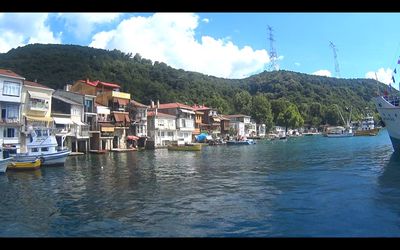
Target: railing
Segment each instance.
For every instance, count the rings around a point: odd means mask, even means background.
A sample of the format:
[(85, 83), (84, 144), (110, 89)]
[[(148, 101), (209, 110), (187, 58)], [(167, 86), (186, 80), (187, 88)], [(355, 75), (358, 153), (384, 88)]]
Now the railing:
[(5, 119), (0, 118), (0, 123), (15, 124), (21, 123), (19, 122), (21, 121), (17, 118), (9, 119), (5, 118)]

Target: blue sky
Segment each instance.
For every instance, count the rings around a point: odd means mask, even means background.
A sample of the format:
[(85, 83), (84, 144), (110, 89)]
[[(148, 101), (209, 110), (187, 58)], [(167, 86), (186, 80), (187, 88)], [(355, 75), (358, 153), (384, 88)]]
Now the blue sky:
[[(162, 61), (173, 67), (228, 78), (242, 78), (262, 71), (268, 66), (270, 46), (267, 29), (268, 25), (273, 27), (275, 41), (274, 46), (279, 58), (278, 63), (280, 69), (288, 70), (310, 74), (316, 74), (336, 77), (333, 54), (329, 41), (336, 45), (341, 78), (356, 78), (375, 77), (375, 71), (380, 82), (390, 83), (400, 52), (400, 34), (396, 29), (400, 19), (400, 13), (65, 13), (0, 13), (0, 52), (4, 53), (13, 48), (31, 43), (50, 43), (75, 44), (106, 49), (118, 49), (127, 53), (140, 53), (142, 57), (157, 61)], [(394, 74), (397, 88), (400, 78)]]

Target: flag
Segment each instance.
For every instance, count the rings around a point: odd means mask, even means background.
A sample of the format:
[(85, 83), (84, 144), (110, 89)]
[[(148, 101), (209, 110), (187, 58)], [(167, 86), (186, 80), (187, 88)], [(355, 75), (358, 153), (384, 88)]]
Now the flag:
[(393, 75), (392, 78), (393, 83), (395, 83), (395, 79)]
[(400, 60), (399, 58), (397, 63), (400, 64)]
[(397, 72), (395, 68), (394, 71), (395, 75)]

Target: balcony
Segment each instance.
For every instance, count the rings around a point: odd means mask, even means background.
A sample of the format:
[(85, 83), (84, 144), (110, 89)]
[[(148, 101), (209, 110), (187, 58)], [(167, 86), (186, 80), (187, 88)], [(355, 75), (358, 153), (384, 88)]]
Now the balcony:
[(30, 109), (28, 110), (37, 111), (48, 111), (49, 109), (49, 105), (45, 103), (29, 103), (28, 108)]
[(195, 127), (194, 126), (194, 121), (191, 119), (179, 118), (178, 120), (177, 118), (177, 123), (176, 125), (177, 129), (188, 131), (193, 131)]
[(21, 121), (17, 118), (7, 119), (9, 118), (0, 118), (0, 123), (3, 124), (13, 124), (18, 125), (20, 122)]

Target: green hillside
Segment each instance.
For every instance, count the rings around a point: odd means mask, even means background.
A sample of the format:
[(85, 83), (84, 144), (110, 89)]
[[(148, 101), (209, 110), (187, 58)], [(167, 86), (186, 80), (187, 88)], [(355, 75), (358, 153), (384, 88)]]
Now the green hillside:
[(270, 115), (275, 124), (279, 124), (278, 117), (289, 105), (294, 105), (293, 112), (299, 112), (303, 119), (303, 123), (316, 125), (321, 124), (340, 124), (341, 120), (338, 111), (338, 107), (344, 116), (348, 116), (346, 109), (352, 107), (353, 119), (360, 118), (366, 107), (377, 115), (375, 108), (371, 100), (376, 94), (379, 87), (382, 91), (386, 86), (374, 80), (368, 79), (341, 79), (317, 76), (287, 71), (264, 72), (244, 79), (225, 79), (172, 68), (164, 63), (156, 62), (143, 58), (139, 54), (133, 55), (123, 53), (117, 50), (110, 51), (74, 45), (50, 45), (34, 44), (10, 50), (8, 53), (0, 54), (0, 68), (9, 69), (23, 76), (28, 80), (35, 80), (54, 89), (58, 89), (79, 79), (99, 80), (118, 83), (122, 86), (122, 91), (130, 92), (134, 99), (145, 104), (149, 104), (151, 100), (158, 100), (162, 103), (176, 101), (189, 104), (199, 103), (217, 108), (221, 112), (228, 114), (245, 112), (267, 123)]

